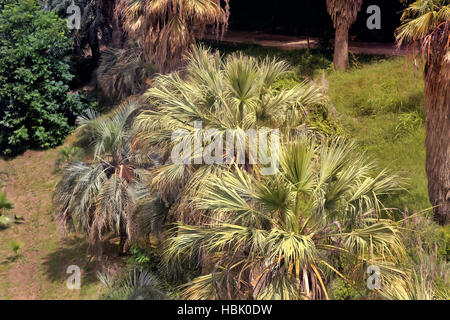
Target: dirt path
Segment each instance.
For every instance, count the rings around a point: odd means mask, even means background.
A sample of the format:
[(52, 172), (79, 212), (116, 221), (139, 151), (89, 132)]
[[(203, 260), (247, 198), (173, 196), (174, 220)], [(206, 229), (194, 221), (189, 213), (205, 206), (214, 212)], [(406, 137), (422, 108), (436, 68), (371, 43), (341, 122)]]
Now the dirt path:
[[(57, 156), (57, 150), (41, 151), (28, 151), (24, 154), (10, 161), (0, 160), (0, 171), (7, 174), (2, 176), (5, 191), (8, 199), (15, 207), (6, 214), (23, 216), (25, 220), (23, 224), (16, 224), (5, 230), (0, 230), (0, 299), (95, 299), (99, 294), (101, 287), (96, 277), (96, 272), (100, 267), (95, 263), (91, 262), (87, 254), (87, 244), (83, 239), (75, 234), (64, 239), (57, 230), (56, 223), (52, 218), (51, 199), (52, 192), (57, 180), (54, 170), (54, 163)], [(71, 265), (78, 265), (81, 269), (81, 290), (68, 290), (66, 286), (67, 268)], [(10, 243), (11, 239), (23, 243), (18, 256), (14, 255)]]
[[(254, 44), (267, 47), (273, 47), (290, 50), (299, 49), (308, 49), (308, 41), (306, 37), (299, 37), (269, 34), (257, 32), (228, 31), (226, 33), (221, 41), (228, 43), (241, 43)], [(405, 54), (405, 50), (397, 48), (394, 44), (359, 42), (350, 42), (349, 47), (349, 51), (356, 54), (382, 55), (389, 56), (397, 56)], [(312, 49), (318, 45), (318, 39), (314, 38), (309, 38), (309, 44)], [(209, 40), (213, 40), (216, 38), (211, 35), (207, 35), (203, 38)]]

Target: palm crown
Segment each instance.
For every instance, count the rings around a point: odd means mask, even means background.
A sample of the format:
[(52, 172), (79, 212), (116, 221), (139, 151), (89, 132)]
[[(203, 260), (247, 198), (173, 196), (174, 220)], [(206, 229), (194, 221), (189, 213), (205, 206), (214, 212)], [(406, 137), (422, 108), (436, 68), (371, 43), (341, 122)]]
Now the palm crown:
[(145, 178), (143, 172), (154, 164), (152, 154), (142, 154), (131, 152), (130, 135), (130, 129), (132, 116), (139, 106), (137, 101), (129, 100), (115, 110), (112, 114), (102, 117), (97, 117), (93, 112), (87, 117), (79, 119), (80, 126), (77, 130), (76, 134), (78, 138), (77, 144), (85, 147), (91, 155), (91, 159), (84, 162), (76, 162), (68, 165), (60, 181), (55, 188), (54, 199), (57, 219), (65, 226), (74, 227), (87, 233), (91, 241), (95, 242), (102, 239), (104, 235), (111, 232), (121, 236), (121, 246), (125, 252), (128, 248), (132, 235), (131, 221), (136, 215), (136, 209), (139, 199), (144, 198), (138, 191), (145, 188)]
[(229, 8), (229, 0), (225, 0), (225, 8), (222, 8), (220, 1), (215, 0), (133, 0), (120, 0), (115, 11), (124, 17), (124, 28), (132, 38), (139, 40), (147, 61), (155, 63), (157, 67), (164, 71), (172, 70), (179, 64), (184, 52), (195, 42), (196, 36), (202, 35), (208, 26), (220, 32), (224, 31), (228, 24)]
[[(282, 148), (279, 174), (258, 179), (237, 167), (234, 172), (226, 171), (208, 178), (201, 193), (194, 201), (198, 209), (214, 212), (209, 224), (201, 226), (179, 224), (174, 230), (175, 234), (167, 242), (167, 262), (188, 258), (201, 252), (209, 257), (214, 268), (207, 274), (197, 278), (187, 285), (183, 293), (185, 297), (193, 299), (231, 298), (277, 299), (328, 298), (325, 286), (330, 269), (348, 281), (365, 273), (363, 267), (374, 264), (380, 267), (385, 280), (404, 276), (395, 265), (404, 255), (404, 249), (399, 236), (399, 227), (390, 220), (381, 218), (382, 210), (381, 195), (400, 189), (399, 179), (385, 170), (377, 172), (373, 163), (368, 162), (363, 154), (358, 154), (353, 144), (340, 140), (316, 142), (304, 137), (288, 143)], [(349, 270), (340, 270), (338, 261), (344, 257), (354, 264)]]
[[(286, 63), (266, 58), (262, 61), (236, 54), (230, 56), (223, 61), (218, 53), (214, 54), (203, 48), (199, 48), (188, 56), (188, 63), (182, 78), (178, 72), (157, 77), (152, 88), (146, 94), (150, 104), (154, 106), (152, 110), (145, 110), (136, 118), (135, 127), (138, 143), (142, 146), (155, 148), (167, 157), (179, 141), (171, 139), (174, 131), (181, 129), (187, 130), (192, 136), (201, 135), (208, 129), (215, 129), (224, 134), (228, 130), (233, 130), (237, 141), (246, 141), (245, 131), (252, 128), (256, 129), (264, 127), (280, 129), (286, 135), (295, 129), (299, 129), (303, 121), (303, 113), (308, 108), (326, 104), (326, 99), (318, 87), (305, 82), (290, 89), (279, 89), (275, 87), (276, 81), (287, 74), (289, 69)], [(172, 209), (180, 216), (187, 211), (191, 199), (199, 189), (201, 182), (208, 173), (215, 172), (220, 168), (226, 168), (228, 165), (196, 165), (194, 159), (199, 155), (191, 154), (190, 164), (168, 162), (153, 172), (153, 185), (168, 201), (177, 202), (183, 206)], [(258, 170), (257, 166), (245, 165), (249, 171)], [(202, 122), (202, 130), (195, 126), (196, 120)], [(229, 155), (223, 153), (223, 157), (235, 157), (235, 154)], [(199, 218), (188, 215), (187, 220)], [(201, 153), (207, 147), (202, 144)]]
[(410, 4), (408, 8), (404, 11), (401, 19), (403, 23), (398, 29), (396, 36), (399, 44), (414, 42), (419, 41), (423, 41), (427, 36), (431, 35), (436, 28), (446, 23), (450, 20), (450, 6), (446, 0), (418, 0)]

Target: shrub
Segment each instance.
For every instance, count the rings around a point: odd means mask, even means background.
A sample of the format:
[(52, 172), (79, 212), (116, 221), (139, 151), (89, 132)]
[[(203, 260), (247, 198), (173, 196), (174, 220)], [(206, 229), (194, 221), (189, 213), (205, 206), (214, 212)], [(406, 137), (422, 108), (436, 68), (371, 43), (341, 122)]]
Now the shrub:
[(330, 283), (329, 287), (330, 295), (333, 300), (351, 300), (360, 299), (361, 297), (357, 291), (347, 283), (343, 280), (340, 278), (336, 278)]
[(10, 0), (1, 2), (0, 15), (0, 143), (0, 153), (6, 155), (13, 155), (21, 152), (28, 148), (46, 148), (53, 147), (61, 143), (70, 130), (75, 121), (77, 115), (81, 113), (83, 106), (82, 98), (78, 95), (69, 93), (69, 84), (73, 77), (69, 71), (69, 64), (63, 59), (66, 52), (72, 48), (72, 42), (68, 37), (68, 29), (63, 19), (58, 18), (55, 14), (41, 11), (36, 0)]
[(12, 209), (12, 205), (6, 198), (6, 194), (2, 191), (0, 191), (0, 230), (3, 229), (9, 228), (12, 224), (12, 219), (8, 217), (3, 215), (4, 211), (7, 210)]
[(6, 216), (0, 215), (0, 230), (9, 228), (12, 224), (12, 219)]
[(167, 296), (162, 285), (160, 280), (153, 274), (145, 270), (134, 269), (124, 276), (113, 279), (109, 276), (104, 274), (98, 274), (99, 279), (107, 288), (107, 292), (102, 295), (99, 299), (106, 300), (163, 300), (167, 299)]
[(16, 240), (12, 239), (14, 240), (9, 240), (8, 243), (9, 246), (13, 252), (15, 256), (18, 256), (19, 254), (20, 249), (24, 246), (23, 242)]

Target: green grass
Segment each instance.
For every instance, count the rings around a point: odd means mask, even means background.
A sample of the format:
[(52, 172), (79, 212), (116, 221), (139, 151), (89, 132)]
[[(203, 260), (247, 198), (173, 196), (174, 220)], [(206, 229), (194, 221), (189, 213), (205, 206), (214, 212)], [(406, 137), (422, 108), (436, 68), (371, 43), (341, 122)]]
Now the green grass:
[(404, 58), (400, 57), (381, 60), (347, 72), (331, 72), (328, 76), (330, 97), (338, 113), (338, 117), (346, 132), (360, 143), (361, 147), (365, 150), (382, 166), (401, 173), (407, 182), (407, 191), (395, 196), (390, 197), (386, 202), (387, 206), (403, 209), (408, 208), (409, 212), (422, 210), (431, 207), (427, 194), (427, 180), (425, 170), (425, 134), (423, 118), (424, 97), (423, 92), (423, 82), (420, 70), (416, 70), (410, 62)]
[[(24, 154), (8, 161), (0, 159), (0, 172), (6, 173), (4, 180), (4, 187), (7, 192), (8, 199), (15, 206), (5, 214), (12, 216), (17, 215), (25, 218), (21, 223), (15, 223), (9, 228), (5, 230), (0, 230), (0, 299), (96, 299), (103, 288), (96, 277), (96, 271), (102, 265), (96, 260), (91, 260), (87, 253), (87, 244), (84, 238), (76, 235), (63, 238), (57, 230), (57, 223), (53, 219), (51, 199), (53, 189), (58, 177), (54, 172), (53, 168), (59, 152), (54, 149), (45, 151), (28, 151)], [(68, 290), (65, 282), (68, 276), (65, 271), (69, 265), (79, 265), (82, 272), (81, 290)]]
[(423, 117), (423, 106), (424, 102), (423, 87), (423, 83), (420, 70), (414, 70), (412, 64), (403, 58), (389, 58), (357, 68), (352, 69), (351, 72), (333, 72), (329, 78), (331, 84), (330, 89), (330, 94), (333, 98), (334, 103), (339, 107), (341, 112), (345, 113), (352, 116), (366, 116), (390, 113), (398, 114), (401, 113), (416, 112)]

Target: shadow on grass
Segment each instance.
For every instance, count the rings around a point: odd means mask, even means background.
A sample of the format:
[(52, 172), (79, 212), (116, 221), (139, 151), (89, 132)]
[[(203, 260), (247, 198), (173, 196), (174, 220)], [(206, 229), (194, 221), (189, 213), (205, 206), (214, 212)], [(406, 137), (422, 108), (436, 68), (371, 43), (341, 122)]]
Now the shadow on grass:
[[(294, 70), (298, 77), (303, 78), (311, 78), (320, 70), (325, 70), (331, 68), (333, 57), (333, 52), (329, 50), (311, 49), (292, 49), (288, 50), (272, 47), (265, 47), (253, 44), (235, 44), (206, 40), (202, 40), (198, 42), (214, 50), (218, 50), (225, 56), (235, 52), (241, 52), (246, 55), (258, 58), (263, 58), (267, 56), (273, 57), (287, 61)], [(385, 59), (384, 56), (361, 54), (351, 54), (349, 63), (351, 68), (359, 67), (363, 64), (371, 63)]]
[(83, 237), (72, 237), (64, 239), (61, 247), (43, 258), (43, 267), (46, 277), (53, 282), (61, 282), (66, 280), (72, 273), (67, 273), (68, 267), (74, 265), (79, 267), (81, 271), (82, 282), (86, 284), (98, 283), (97, 272), (103, 272), (107, 269), (116, 266), (121, 263), (121, 258), (117, 246), (107, 241), (103, 244), (103, 254), (99, 258), (96, 248), (91, 247)]
[(13, 255), (6, 257), (4, 261), (1, 262), (2, 265), (8, 265), (8, 264), (17, 262), (21, 257), (22, 259), (23, 255), (21, 254), (13, 254)]

